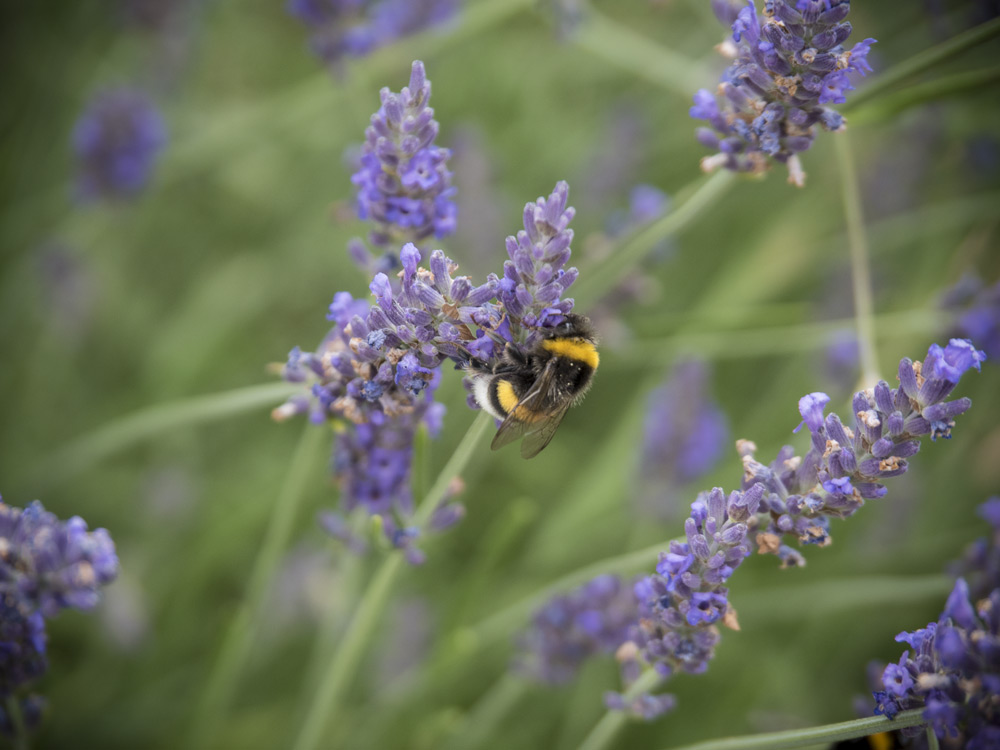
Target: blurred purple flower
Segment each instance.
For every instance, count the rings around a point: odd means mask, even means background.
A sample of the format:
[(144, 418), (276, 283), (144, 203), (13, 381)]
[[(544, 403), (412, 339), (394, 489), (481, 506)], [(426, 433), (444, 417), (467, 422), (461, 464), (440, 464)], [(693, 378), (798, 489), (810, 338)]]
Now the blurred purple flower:
[(973, 276), (965, 276), (945, 293), (941, 303), (942, 307), (960, 313), (955, 327), (956, 335), (974, 340), (990, 358), (1000, 357), (1000, 280), (991, 286), (984, 286), (980, 280)]
[(569, 593), (555, 596), (533, 615), (531, 626), (518, 637), (519, 651), (515, 667), (518, 671), (538, 681), (557, 684), (567, 682), (573, 678), (586, 659), (598, 654), (613, 654), (626, 641), (631, 628), (637, 625), (638, 619), (637, 601), (629, 585), (616, 576), (601, 575)]
[(440, 25), (454, 17), (458, 7), (456, 0), (381, 0), (377, 2), (370, 0), (289, 0), (286, 6), (288, 13), (304, 24), (310, 31), (309, 43), (314, 53), (328, 64), (336, 68), (344, 58), (365, 56), (378, 47), (427, 28)]
[(724, 414), (708, 393), (710, 375), (708, 367), (700, 361), (688, 361), (677, 364), (665, 383), (650, 393), (647, 407), (639, 470), (640, 483), (643, 488), (643, 494), (662, 498), (670, 494), (667, 488), (697, 480), (713, 469), (718, 462), (729, 439), (728, 425)]
[(92, 609), (99, 599), (98, 589), (116, 579), (118, 568), (118, 561), (113, 543), (107, 531), (101, 528), (89, 532), (82, 518), (75, 516), (64, 522), (45, 510), (40, 502), (35, 501), (23, 510), (0, 503), (0, 590), (5, 594), (15, 594), (26, 611), (39, 611), (44, 617), (51, 618), (64, 608)]
[[(0, 499), (0, 705), (13, 696), (21, 687), (42, 675), (47, 670), (45, 619), (53, 617), (65, 608), (90, 609), (98, 603), (98, 589), (114, 580), (118, 571), (118, 562), (113, 543), (105, 529), (88, 532), (86, 523), (76, 516), (64, 522), (59, 520), (36, 500), (23, 510), (4, 504)], [(21, 709), (27, 724), (38, 718), (37, 701), (28, 697)], [(5, 713), (0, 716), (0, 731), (10, 730), (10, 718)]]
[(153, 103), (143, 92), (134, 89), (120, 88), (99, 93), (90, 103), (74, 127), (72, 141), (78, 162), (77, 191), (82, 200), (126, 198), (135, 196), (145, 187), (151, 176), (155, 163), (167, 140), (166, 129), (163, 119)]

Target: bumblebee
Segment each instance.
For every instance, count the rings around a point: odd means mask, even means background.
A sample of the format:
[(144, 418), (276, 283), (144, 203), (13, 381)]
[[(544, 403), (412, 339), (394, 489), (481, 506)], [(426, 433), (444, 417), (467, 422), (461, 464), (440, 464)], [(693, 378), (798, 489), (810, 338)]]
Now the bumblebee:
[(580, 401), (588, 389), (599, 363), (595, 334), (589, 320), (584, 316), (566, 315), (563, 323), (550, 329), (543, 329), (542, 338), (527, 351), (508, 343), (500, 361), (491, 367), (478, 360), (472, 360), (465, 368), (472, 379), (473, 395), (481, 408), (502, 422), (491, 444), (492, 449), (496, 450), (522, 437), (521, 454), (525, 459), (532, 458), (547, 446), (570, 406)]

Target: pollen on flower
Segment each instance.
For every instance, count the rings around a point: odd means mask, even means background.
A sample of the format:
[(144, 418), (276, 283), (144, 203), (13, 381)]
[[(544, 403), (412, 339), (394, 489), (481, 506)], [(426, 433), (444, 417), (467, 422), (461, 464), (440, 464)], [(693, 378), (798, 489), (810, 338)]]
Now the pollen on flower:
[(781, 537), (773, 533), (758, 533), (756, 537), (758, 548), (758, 552), (762, 554), (776, 554), (781, 544)]
[(736, 610), (730, 604), (722, 620), (722, 624), (733, 631), (740, 631), (740, 627)]

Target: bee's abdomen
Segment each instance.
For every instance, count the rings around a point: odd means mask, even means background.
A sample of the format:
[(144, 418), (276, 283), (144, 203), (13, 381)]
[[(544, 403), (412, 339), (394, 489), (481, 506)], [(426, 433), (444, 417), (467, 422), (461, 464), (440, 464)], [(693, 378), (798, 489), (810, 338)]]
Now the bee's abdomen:
[(491, 382), (489, 388), (489, 398), (492, 406), (505, 417), (514, 409), (520, 399), (519, 395), (515, 391), (514, 383), (510, 379), (499, 377), (495, 377)]

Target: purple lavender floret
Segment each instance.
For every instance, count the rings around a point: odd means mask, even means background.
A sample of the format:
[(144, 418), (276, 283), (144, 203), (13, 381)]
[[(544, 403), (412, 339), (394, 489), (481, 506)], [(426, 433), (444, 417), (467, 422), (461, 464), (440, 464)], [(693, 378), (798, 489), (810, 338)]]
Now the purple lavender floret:
[(441, 238), (455, 230), (456, 208), (453, 200), (454, 190), (447, 164), (451, 150), (434, 145), (440, 126), (433, 118), (433, 109), (428, 106), (431, 90), (422, 62), (414, 61), (408, 86), (397, 95), (384, 87), (380, 93), (382, 104), (366, 131), (360, 164), (352, 179), (357, 188), (357, 210), (360, 218), (371, 221), (375, 226), (369, 236), (372, 245), (398, 247), (407, 242), (419, 244), (431, 236)]
[[(416, 431), (423, 423), (436, 434), (444, 407), (433, 399), (445, 355), (434, 347), (435, 340), (442, 349), (453, 343), (424, 333), (432, 328), (413, 326), (411, 321), (432, 323), (426, 308), (403, 308), (401, 304), (414, 301), (404, 287), (394, 292), (385, 274), (378, 274), (372, 286), (379, 303), (373, 306), (342, 291), (336, 294), (327, 317), (335, 324), (316, 353), (304, 353), (298, 348), (293, 349), (283, 371), (286, 380), (303, 383), (309, 395), (297, 394), (271, 413), (279, 421), (304, 412), (315, 424), (330, 421), (340, 424), (333, 456), (333, 471), (341, 487), (343, 512), (362, 506), (370, 515), (405, 518), (412, 514), (412, 498), (409, 490), (413, 447)], [(346, 524), (322, 518), (321, 523), (331, 534), (345, 540), (353, 551), (363, 552), (366, 546), (349, 532)], [(407, 265), (415, 271), (414, 256), (404, 249)], [(389, 540), (394, 544), (406, 540), (395, 535)], [(416, 287), (415, 278), (407, 286)]]
[(573, 678), (586, 659), (597, 654), (613, 654), (626, 641), (631, 628), (635, 627), (638, 621), (637, 603), (630, 586), (617, 576), (601, 575), (568, 594), (555, 596), (534, 614), (530, 628), (519, 636), (520, 653), (516, 663), (517, 670), (535, 680), (555, 684), (567, 682)]
[(570, 257), (573, 232), (568, 226), (575, 215), (575, 209), (567, 206), (569, 188), (566, 182), (560, 181), (548, 197), (540, 197), (533, 203), (526, 204), (523, 215), (523, 230), (505, 240), (509, 260), (504, 262), (503, 276), (500, 280), (498, 298), (508, 316), (516, 322), (525, 336), (511, 339), (515, 343), (531, 345), (536, 337), (529, 329), (557, 325), (572, 309), (574, 300), (561, 298), (579, 275), (576, 268), (564, 268)]
[(650, 393), (646, 415), (639, 471), (641, 484), (663, 497), (667, 486), (684, 484), (701, 478), (716, 466), (729, 439), (728, 425), (724, 414), (705, 389), (709, 379), (708, 367), (700, 361), (679, 362), (665, 383)]
[(457, 3), (453, 0), (382, 0), (376, 3), (369, 0), (289, 0), (286, 6), (287, 12), (305, 25), (310, 31), (309, 43), (313, 53), (336, 70), (345, 58), (363, 57), (379, 47), (427, 28), (438, 25), (452, 18), (457, 10)]
[[(920, 708), (938, 738), (951, 740), (958, 746), (982, 750), (997, 747), (1000, 742), (1000, 705), (996, 700), (1000, 687), (1000, 586), (973, 604), (965, 579), (958, 578), (940, 619), (917, 631), (900, 633), (895, 640), (909, 644), (910, 650), (904, 651), (897, 663), (888, 665), (883, 672), (881, 689), (874, 692), (876, 714), (882, 714), (891, 719), (900, 711)], [(904, 736), (916, 736), (923, 732), (922, 726), (901, 730)]]
[(972, 406), (968, 398), (945, 401), (964, 372), (980, 363), (986, 356), (966, 341), (954, 339), (944, 349), (932, 344), (923, 363), (902, 359), (899, 368), (900, 388), (892, 389), (882, 380), (874, 388), (856, 393), (853, 399), (853, 428), (846, 427), (837, 414), (823, 414), (830, 397), (818, 392), (801, 398), (798, 410), (811, 434), (811, 447), (804, 457), (795, 456), (793, 448), (787, 445), (769, 467), (754, 459), (755, 445), (745, 442), (739, 443), (745, 469), (744, 488), (760, 482), (767, 488), (764, 502), (769, 512), (755, 535), (760, 551), (777, 554), (785, 564), (797, 565), (805, 562), (782, 546), (785, 535), (794, 534), (802, 544), (829, 545), (829, 519), (852, 516), (868, 499), (881, 498), (886, 492), (885, 479), (905, 473), (908, 467), (907, 459), (918, 452), (920, 436), (950, 437), (955, 417)]
[[(671, 541), (668, 552), (661, 553), (655, 574), (639, 580), (633, 590), (639, 602), (639, 621), (630, 629), (628, 642), (618, 650), (626, 686), (638, 676), (642, 665), (652, 666), (663, 678), (678, 672), (697, 674), (706, 671), (720, 637), (717, 625), (722, 624), (738, 630), (735, 612), (729, 604), (727, 582), (735, 570), (752, 551), (749, 524), (758, 511), (764, 487), (756, 485), (745, 491), (734, 491), (727, 497), (720, 487), (701, 493), (691, 507), (692, 513), (685, 523), (686, 541)], [(604, 697), (608, 708), (622, 708), (640, 716), (653, 705), (647, 702), (629, 703), (621, 695), (612, 693)], [(660, 710), (669, 710), (675, 703), (670, 695), (649, 696)]]
[(370, 515), (412, 515), (413, 501), (410, 489), (413, 453), (413, 443), (418, 426), (426, 422), (429, 411), (443, 410), (444, 406), (432, 400), (438, 377), (415, 402), (411, 411), (388, 417), (384, 412), (372, 411), (368, 422), (358, 424), (337, 434), (333, 455), (333, 468), (341, 489), (343, 509), (348, 512), (361, 505)]
[(99, 599), (99, 588), (114, 580), (118, 571), (118, 561), (113, 543), (107, 531), (101, 528), (88, 532), (86, 523), (78, 515), (62, 523), (39, 502), (35, 501), (23, 510), (0, 503), (0, 593), (15, 595), (27, 611), (39, 611), (44, 617), (51, 618), (64, 608), (92, 609)]
[(82, 200), (130, 198), (140, 193), (150, 179), (155, 163), (167, 140), (166, 127), (162, 117), (152, 101), (141, 91), (125, 88), (100, 92), (90, 103), (75, 125), (72, 135), (72, 144), (78, 160), (77, 192)]
[[(42, 704), (40, 697), (18, 695), (21, 688), (41, 676), (47, 670), (45, 619), (53, 617), (65, 608), (90, 609), (97, 605), (99, 588), (116, 579), (119, 565), (114, 546), (105, 528), (88, 532), (86, 522), (75, 516), (65, 522), (59, 520), (36, 500), (23, 510), (7, 505), (0, 500), (0, 706), (13, 696), (18, 701), (25, 724), (30, 727), (38, 722)], [(11, 734), (12, 728), (10, 719), (5, 710), (0, 713), (0, 733)]]
[[(718, 152), (702, 160), (702, 168), (709, 172), (721, 167), (734, 171), (761, 174), (776, 160), (789, 168), (789, 181), (801, 188), (805, 178), (798, 154), (811, 147), (817, 125), (830, 132), (844, 128), (843, 116), (824, 105), (846, 102), (846, 92), (854, 88), (849, 74), (866, 75), (871, 69), (866, 59), (874, 39), (864, 39), (848, 51), (842, 46), (851, 32), (851, 24), (845, 21), (849, 11), (849, 0), (767, 0), (761, 18), (752, 0), (732, 20), (735, 59), (723, 76), (716, 95), (703, 88), (695, 94), (691, 117), (707, 120), (711, 127), (698, 128), (697, 137), (702, 144)], [(715, 2), (713, 6), (720, 18), (728, 20), (734, 11), (731, 3)]]
[(22, 686), (40, 677), (47, 670), (46, 649), (47, 638), (41, 613), (36, 610), (26, 614), (24, 604), (15, 592), (0, 593), (0, 705)]

